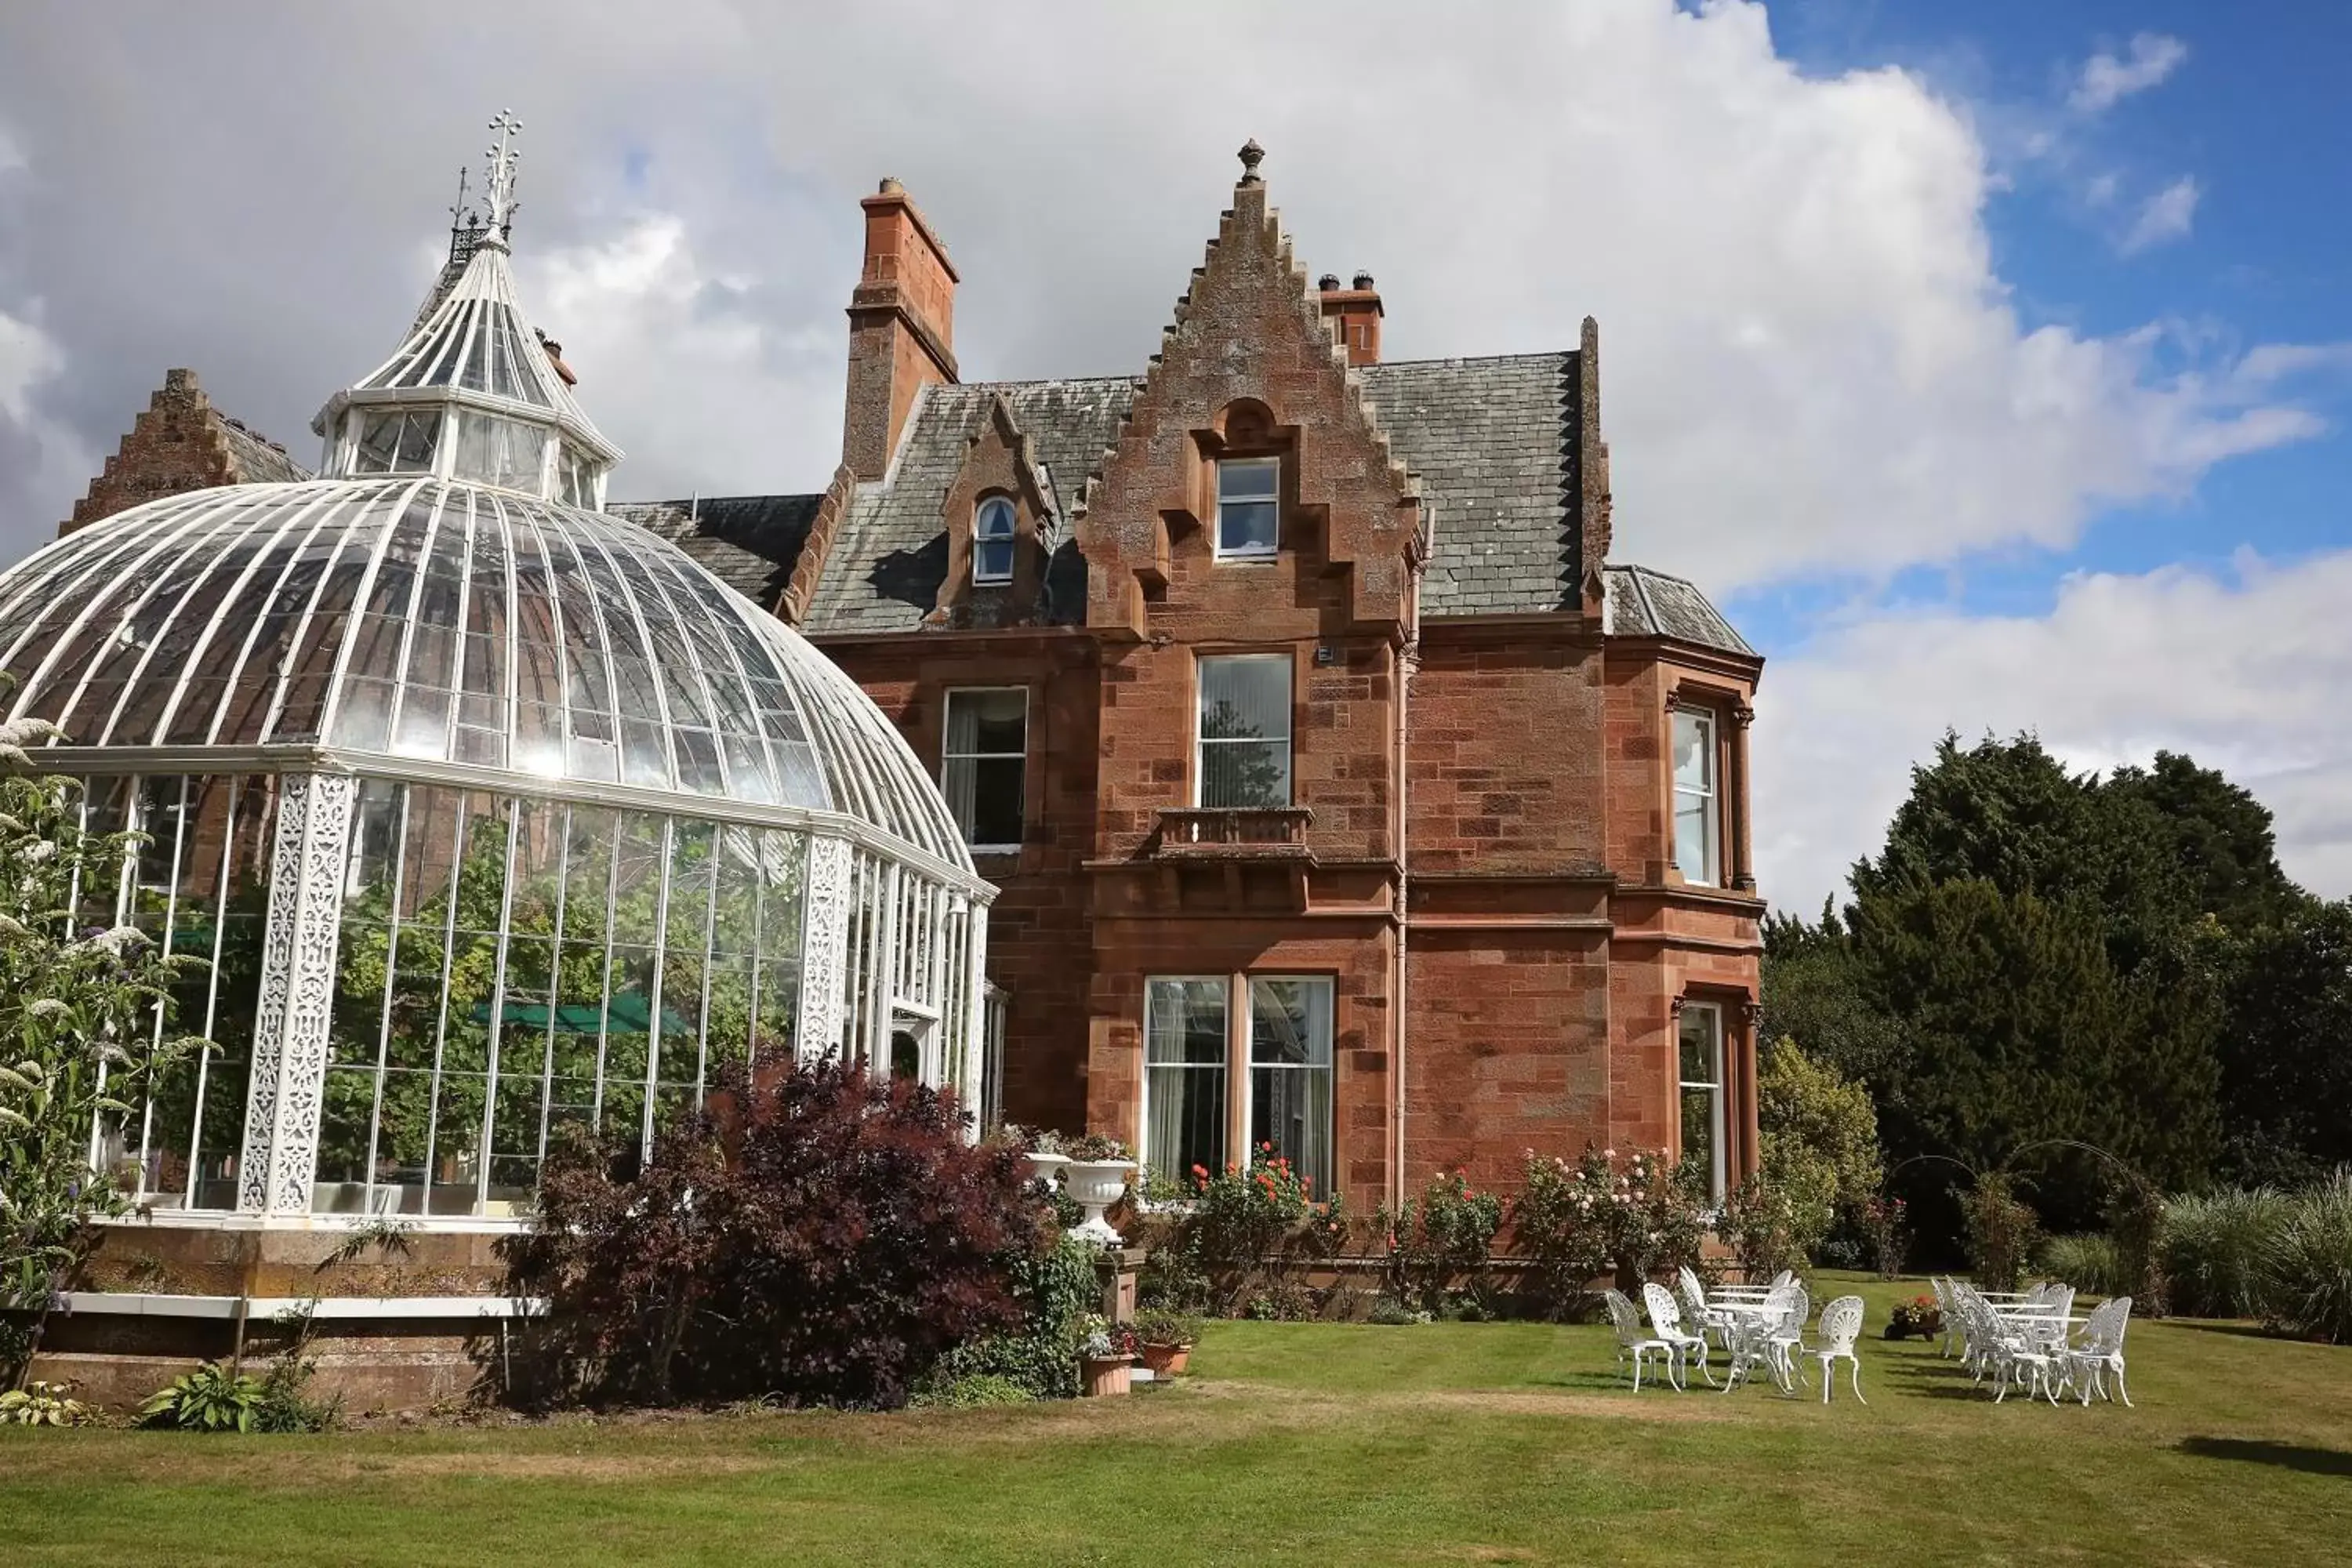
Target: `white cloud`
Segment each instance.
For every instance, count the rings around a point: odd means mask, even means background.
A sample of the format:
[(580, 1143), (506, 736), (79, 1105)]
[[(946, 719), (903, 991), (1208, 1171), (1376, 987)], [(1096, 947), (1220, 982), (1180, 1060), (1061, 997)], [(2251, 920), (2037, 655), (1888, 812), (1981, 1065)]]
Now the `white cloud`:
[(780, 327), (745, 304), (753, 279), (719, 274), (698, 253), (685, 220), (672, 213), (648, 213), (634, 217), (609, 241), (518, 257), (519, 285), (535, 317), (563, 342), (567, 359), (583, 376), (579, 394), (600, 425), (632, 449), (623, 469), (629, 497), (684, 498), (698, 488), (705, 495), (755, 485), (781, 432), (804, 447), (821, 431), (837, 446), (841, 397), (837, 382), (845, 353), (827, 321), (796, 329)]
[(2148, 199), (2118, 245), (2125, 255), (2131, 255), (2163, 243), (2186, 237), (2189, 233), (2201, 192), (2195, 177), (2183, 175)]
[[(1699, 574), (1713, 591), (1825, 570), (1876, 574), (2022, 542), (2062, 548), (2109, 505), (2186, 494), (2214, 462), (2314, 434), (2320, 420), (2211, 342), (2149, 331), (2107, 337), (2026, 319), (1996, 268), (1985, 218), (1997, 187), (1971, 108), (1894, 68), (1809, 78), (1778, 54), (1760, 5), (1641, 0), (1457, 7), (1439, 39), (1409, 0), (1362, 0), (1339, 37), (1311, 10), (1202, 2), (1177, 29), (1157, 9), (1001, 2), (808, 8), (602, 7), (596, 29), (561, 26), (562, 8), (478, 7), (462, 70), (419, 76), (400, 51), (352, 51), (336, 24), (156, 7), (131, 30), (60, 10), (25, 48), (0, 36), (0, 98), (20, 97), (58, 189), (79, 191), (24, 228), (54, 331), (118, 403), (82, 399), (92, 440), (107, 438), (165, 363), (195, 363), (225, 405), (272, 433), (298, 432), (334, 383), (380, 358), (413, 308), (417, 280), (380, 258), (425, 229), (487, 103), (512, 102), (530, 127), (519, 259), (528, 288), (554, 287), (557, 265), (585, 268), (573, 296), (530, 300), (577, 358), (585, 404), (629, 453), (615, 494), (818, 488), (837, 455), (845, 304), (857, 266), (858, 197), (885, 172), (907, 181), (962, 268), (954, 346), (969, 378), (1132, 372), (1145, 363), (1230, 189), (1233, 147), (1255, 134), (1306, 267), (1380, 276), (1396, 357), (1559, 348), (1598, 315), (1622, 554)], [(317, 128), (269, 182), (209, 178), (248, 147), (266, 117)], [(105, 114), (49, 101), (89, 58), (107, 63)], [(247, 244), (284, 231), (286, 187), (311, 189), (296, 244)], [(1007, 90), (1007, 51), (1050, 90)], [(669, 249), (651, 249), (650, 213), (676, 225)]]
[(1936, 610), (1889, 609), (1825, 637), (1769, 668), (1754, 733), (1759, 881), (1776, 904), (1810, 914), (1856, 859), (1879, 849), (1885, 822), (1909, 789), (1908, 772), (1948, 726), (1968, 741), (2030, 730), (2076, 769), (2147, 763), (2158, 748), (2186, 752), (2253, 791), (2276, 815), (2282, 858), (2289, 873), (2327, 897), (2352, 894), (2352, 731), (2332, 719), (2352, 674), (2352, 626), (2341, 609), (2352, 593), (2352, 551), (2284, 566), (2242, 555), (2226, 574), (2172, 567), (2139, 575), (2086, 574), (2067, 579), (2051, 613), (2038, 617), (1965, 616)]
[(2188, 58), (2189, 49), (2180, 39), (2167, 35), (2141, 33), (2132, 38), (2123, 58), (2104, 50), (2093, 56), (2084, 64), (2069, 98), (2069, 106), (2082, 114), (2102, 113), (2123, 99), (2161, 84)]

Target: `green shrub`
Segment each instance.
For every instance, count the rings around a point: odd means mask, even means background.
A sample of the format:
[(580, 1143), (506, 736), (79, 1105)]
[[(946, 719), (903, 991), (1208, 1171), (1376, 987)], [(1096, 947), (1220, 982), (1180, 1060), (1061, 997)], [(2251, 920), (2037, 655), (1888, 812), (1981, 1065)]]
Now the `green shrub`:
[(1811, 1060), (1792, 1040), (1783, 1039), (1765, 1052), (1759, 1077), (1760, 1151), (1759, 1174), (1766, 1188), (1774, 1193), (1790, 1227), (1792, 1243), (1809, 1258), (1818, 1252), (1841, 1214), (1854, 1215), (1877, 1191), (1883, 1181), (1875, 1111), (1868, 1089), (1827, 1065)]
[(2084, 1293), (2106, 1296), (2126, 1292), (2120, 1283), (2122, 1270), (2115, 1240), (2106, 1235), (2094, 1234), (2045, 1237), (2037, 1253), (2037, 1271), (2047, 1277), (2069, 1284)]
[(1457, 1290), (1477, 1296), (1486, 1289), (1486, 1268), (1505, 1215), (1502, 1201), (1492, 1193), (1479, 1193), (1468, 1184), (1465, 1172), (1458, 1170), (1433, 1177), (1418, 1204), (1408, 1198), (1393, 1215), (1383, 1208), (1374, 1223), (1384, 1237), (1383, 1293), (1400, 1301), (1433, 1313), (1444, 1311)]
[(188, 1431), (254, 1431), (264, 1402), (264, 1384), (250, 1375), (233, 1373), (218, 1362), (207, 1362), (153, 1394), (142, 1406), (141, 1414), (147, 1425)]
[(1985, 1290), (2005, 1291), (2017, 1289), (2036, 1239), (2039, 1226), (2032, 1209), (2015, 1196), (2008, 1177), (1995, 1173), (1979, 1178), (1963, 1204), (1969, 1258), (1977, 1286)]
[(1533, 1281), (1544, 1310), (1555, 1318), (1589, 1318), (1597, 1312), (1600, 1299), (1591, 1288), (1595, 1279), (1633, 1286), (1687, 1264), (1705, 1272), (1708, 1266), (1701, 1253), (1707, 1225), (1701, 1174), (1693, 1167), (1670, 1172), (1663, 1152), (1633, 1151), (1620, 1169), (1616, 1150), (1587, 1148), (1575, 1163), (1529, 1152), (1526, 1158), (1521, 1192), (1512, 1207), (1514, 1249), (1533, 1265)]
[(2352, 1342), (2352, 1166), (2346, 1167), (2293, 1198), (2284, 1221), (2263, 1251), (2258, 1272), (2264, 1317), (2298, 1334), (2333, 1343)]
[(1101, 1287), (1097, 1265), (1101, 1253), (1087, 1240), (1065, 1235), (1051, 1250), (1013, 1264), (1013, 1289), (1024, 1312), (1020, 1328), (965, 1343), (950, 1353), (927, 1386), (934, 1391), (971, 1381), (996, 1379), (1018, 1387), (1027, 1398), (1075, 1398), (1079, 1391), (1079, 1373), (1075, 1356), (1082, 1324), (1101, 1304)]
[(2258, 1318), (2264, 1316), (2263, 1267), (2286, 1219), (2292, 1201), (2273, 1189), (2257, 1186), (2174, 1197), (2166, 1205), (2162, 1226), (2161, 1253), (2175, 1310), (2204, 1317)]
[(1034, 1401), (1038, 1397), (1021, 1383), (1006, 1376), (988, 1373), (938, 1380), (919, 1390), (909, 1402), (914, 1408), (956, 1409), (1024, 1405)]

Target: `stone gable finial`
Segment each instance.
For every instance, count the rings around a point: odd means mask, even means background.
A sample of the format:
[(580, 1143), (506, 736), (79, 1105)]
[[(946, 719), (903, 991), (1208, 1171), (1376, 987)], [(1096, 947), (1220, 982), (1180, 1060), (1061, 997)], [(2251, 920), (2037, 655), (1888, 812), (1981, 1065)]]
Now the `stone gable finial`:
[(1255, 185), (1262, 183), (1257, 168), (1266, 153), (1253, 137), (1244, 144), (1237, 154), (1244, 168), (1244, 174), (1240, 183), (1244, 185)]

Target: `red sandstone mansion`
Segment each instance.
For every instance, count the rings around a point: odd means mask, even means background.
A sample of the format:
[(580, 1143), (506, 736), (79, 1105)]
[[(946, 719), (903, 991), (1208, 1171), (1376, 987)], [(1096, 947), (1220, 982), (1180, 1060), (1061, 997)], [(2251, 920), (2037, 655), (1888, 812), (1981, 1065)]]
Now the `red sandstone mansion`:
[[(1128, 1138), (1152, 1169), (1179, 1176), (1271, 1143), (1316, 1184), (1366, 1206), (1458, 1165), (1481, 1183), (1508, 1180), (1527, 1149), (1572, 1155), (1587, 1142), (1675, 1148), (1731, 1182), (1756, 1163), (1755, 1018), (1761, 910), (1750, 865), (1747, 731), (1762, 660), (1689, 582), (1615, 562), (1594, 323), (1573, 349), (1492, 358), (1383, 363), (1381, 301), (1370, 275), (1309, 279), (1268, 204), (1255, 150), (1150, 363), (1132, 378), (965, 382), (952, 350), (956, 268), (896, 181), (865, 200), (865, 258), (852, 295), (843, 459), (823, 492), (614, 506), (796, 626), (860, 682), (929, 764), (990, 881), (990, 1113)], [(287, 454), (213, 409), (189, 374), (175, 370), (67, 526), (201, 485), (304, 478)]]

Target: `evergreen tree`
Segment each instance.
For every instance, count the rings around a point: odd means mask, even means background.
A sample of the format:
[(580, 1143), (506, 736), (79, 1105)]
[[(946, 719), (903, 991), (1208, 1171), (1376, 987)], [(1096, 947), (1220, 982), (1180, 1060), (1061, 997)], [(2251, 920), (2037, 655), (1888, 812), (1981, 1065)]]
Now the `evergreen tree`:
[(2147, 805), (2165, 855), (2183, 876), (2191, 908), (2237, 931), (2281, 920), (2305, 899), (2277, 862), (2272, 813), (2243, 788), (2231, 784), (2219, 771), (2201, 768), (2185, 755), (2158, 751), (2151, 769), (2120, 768), (2103, 786), (2107, 794)]
[(1850, 934), (1826, 900), (1819, 925), (1811, 925), (1793, 916), (1771, 914), (1764, 922), (1761, 991), (1763, 1012), (1759, 1037), (1768, 1040), (1794, 1040), (1810, 1059), (1877, 1092), (1889, 1083), (1904, 1041), (1900, 1028), (1871, 1000)]
[(2224, 1163), (2234, 1180), (2294, 1185), (2318, 1177), (2336, 1163), (2352, 1162), (2352, 901), (2327, 904), (2300, 898), (2278, 922), (2221, 938), (2228, 1022), (2221, 1061), (2223, 1111), (2227, 1125)]
[[(2127, 972), (2113, 962), (2096, 908), (1970, 877), (1872, 894), (1857, 906), (1854, 942), (1874, 1003), (1901, 1023), (1906, 1047), (1880, 1095), (1880, 1120), (1891, 1166), (1918, 1155), (1940, 1155), (1983, 1173), (2014, 1163), (2053, 1225), (2088, 1225), (2095, 1215), (2109, 1178), (2090, 1157), (2037, 1146), (2074, 1140), (2107, 1151), (2155, 1183), (2175, 1188), (2203, 1177), (2218, 1140), (2214, 1037), (2218, 1009), (2194, 975), (2156, 960)], [(1909, 1184), (1933, 1215), (1935, 1194), (1949, 1189), (1948, 1166), (1915, 1170)]]

